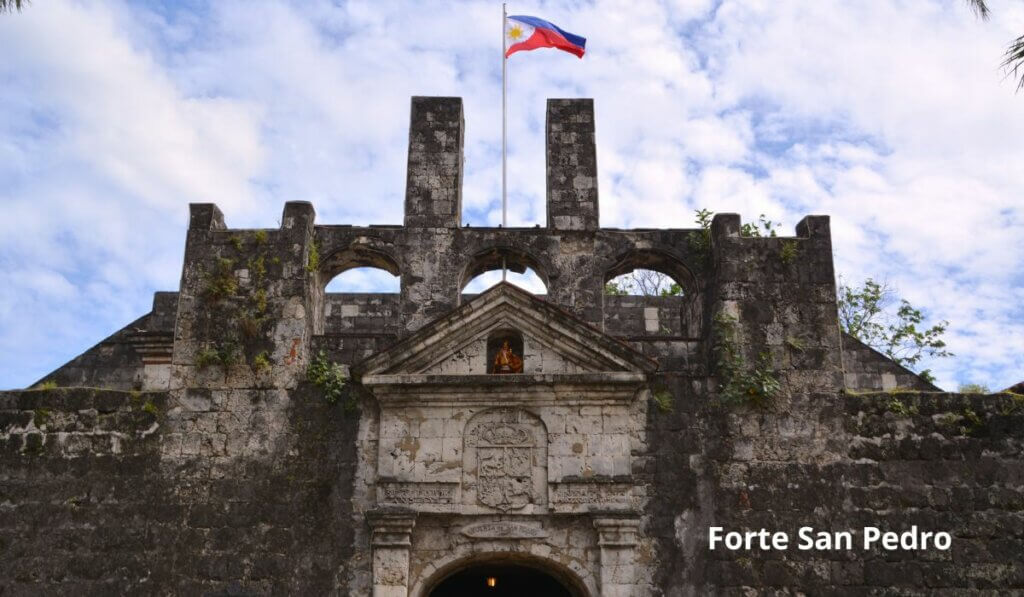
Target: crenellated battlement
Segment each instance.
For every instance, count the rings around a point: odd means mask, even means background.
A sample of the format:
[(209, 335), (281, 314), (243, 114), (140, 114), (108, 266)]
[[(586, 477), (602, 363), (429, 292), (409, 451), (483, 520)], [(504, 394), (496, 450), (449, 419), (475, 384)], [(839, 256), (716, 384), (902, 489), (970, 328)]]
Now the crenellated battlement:
[[(599, 330), (614, 334), (652, 355), (665, 355), (665, 366), (692, 373), (713, 371), (713, 320), (721, 312), (735, 319), (749, 361), (768, 350), (785, 370), (800, 371), (806, 385), (842, 387), (841, 348), (835, 325), (835, 287), (828, 216), (807, 216), (797, 225), (795, 237), (744, 238), (738, 214), (717, 214), (708, 230), (690, 228), (626, 229), (600, 228), (594, 109), (591, 99), (552, 99), (547, 102), (547, 224), (521, 228), (461, 226), (464, 126), (462, 99), (451, 97), (415, 97), (411, 100), (404, 224), (359, 226), (317, 222), (314, 205), (299, 201), (285, 203), (279, 228), (233, 229), (215, 204), (192, 204), (172, 343), (147, 350), (173, 356), (139, 361), (138, 367), (162, 370), (131, 374), (147, 387), (245, 386), (259, 382), (276, 388), (297, 384), (311, 355), (322, 349), (339, 361), (352, 363), (415, 331), (462, 305), (466, 284), (480, 274), (505, 267), (514, 272), (534, 271), (545, 285), (545, 300)], [(359, 267), (379, 268), (399, 278), (398, 297), (346, 306), (344, 295), (328, 297), (324, 287), (338, 274)], [(611, 279), (638, 269), (659, 271), (678, 283), (683, 295), (660, 301), (639, 296), (627, 301), (606, 296), (605, 287)], [(221, 375), (208, 363), (226, 361), (257, 366), (231, 368), (233, 375)], [(805, 354), (794, 354), (785, 346), (794, 338), (807, 338)], [(145, 338), (167, 338), (167, 330)]]
[[(464, 226), (461, 222), (464, 117), (460, 98), (412, 99), (404, 223), (358, 226), (318, 222), (312, 203), (287, 202), (277, 228), (236, 229), (214, 204), (191, 204), (179, 290), (155, 295), (152, 310), (46, 378), (60, 387), (0, 393), (7, 517), (0, 516), (0, 544), (17, 548), (0, 562), (0, 591), (70, 593), (159, 591), (186, 594), (328, 594), (428, 596), (456, 573), (515, 563), (572, 583), (573, 595), (651, 597), (673, 590), (696, 594), (773, 588), (854, 595), (885, 589), (891, 581), (953, 590), (1024, 586), (992, 563), (1019, 546), (1002, 531), (1020, 522), (1020, 488), (1003, 484), (1022, 454), (1020, 401), (1014, 396), (915, 395), (935, 388), (854, 339), (839, 334), (829, 217), (806, 216), (788, 237), (751, 237), (737, 214), (717, 214), (705, 228), (621, 229), (600, 227), (593, 101), (553, 99), (547, 105), (547, 225), (518, 228)], [(703, 542), (712, 526), (735, 529), (857, 528), (867, 521), (895, 532), (911, 524), (951, 533), (955, 551), (931, 555), (859, 552), (709, 552)], [(363, 266), (387, 271), (399, 279), (398, 293), (327, 293), (328, 282), (341, 273)], [(639, 269), (659, 271), (680, 285), (680, 296), (609, 295), (607, 282)], [(546, 290), (536, 295), (502, 282), (479, 294), (464, 294), (470, 279), (500, 268), (536, 272)], [(976, 510), (949, 507), (965, 490), (991, 523), (978, 531)], [(500, 583), (517, 572), (504, 567)]]

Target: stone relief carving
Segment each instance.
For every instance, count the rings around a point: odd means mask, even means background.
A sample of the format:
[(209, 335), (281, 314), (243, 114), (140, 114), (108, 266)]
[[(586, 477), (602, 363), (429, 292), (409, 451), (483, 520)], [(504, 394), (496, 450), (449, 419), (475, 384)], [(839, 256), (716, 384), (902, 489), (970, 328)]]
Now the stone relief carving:
[(464, 439), (464, 487), (466, 498), (471, 502), (505, 512), (522, 509), (531, 504), (540, 505), (546, 501), (547, 434), (540, 420), (534, 415), (520, 409), (496, 409), (481, 413), (470, 421)]
[(481, 441), (477, 446), (478, 468), (478, 500), (483, 504), (503, 510), (522, 508), (531, 501), (532, 451), (534, 447), (526, 430), (502, 424), (490, 423), (481, 428)]
[(559, 483), (552, 486), (551, 498), (553, 503), (572, 505), (629, 505), (631, 497), (632, 485), (625, 483), (606, 484), (576, 483)]
[(377, 550), (374, 559), (374, 574), (375, 580), (374, 584), (386, 586), (403, 586), (407, 584), (408, 570), (408, 553), (392, 553), (398, 550)]
[(453, 483), (381, 482), (380, 486), (380, 501), (393, 504), (454, 504), (457, 485)]
[(544, 538), (549, 535), (541, 526), (532, 524), (507, 521), (495, 521), (471, 524), (462, 528), (460, 532), (465, 536), (477, 539), (521, 539)]

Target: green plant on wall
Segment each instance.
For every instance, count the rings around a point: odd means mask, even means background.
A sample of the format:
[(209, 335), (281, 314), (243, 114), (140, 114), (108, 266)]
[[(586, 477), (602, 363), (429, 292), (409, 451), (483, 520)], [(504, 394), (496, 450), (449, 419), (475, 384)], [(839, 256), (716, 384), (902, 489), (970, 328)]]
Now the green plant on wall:
[(208, 301), (217, 302), (234, 295), (238, 289), (238, 280), (234, 273), (234, 260), (222, 257), (216, 260), (212, 269), (204, 274), (203, 281), (203, 295)]
[(794, 261), (797, 256), (799, 245), (796, 240), (789, 239), (783, 241), (780, 253), (780, 259), (784, 265), (788, 265)]
[(251, 364), (252, 370), (256, 373), (261, 373), (270, 369), (271, 364), (269, 356), (266, 351), (261, 351), (253, 357)]
[(195, 364), (201, 369), (213, 366), (218, 366), (222, 368), (226, 374), (232, 366), (238, 362), (239, 358), (238, 346), (231, 342), (226, 342), (204, 347), (197, 352), (195, 359)]
[(887, 409), (897, 415), (902, 416), (909, 416), (918, 414), (918, 410), (916, 406), (911, 405), (911, 406), (906, 405), (903, 401), (897, 398), (894, 398), (889, 401), (886, 404)]
[[(690, 249), (699, 256), (706, 266), (710, 263), (711, 247), (711, 228), (714, 212), (703, 208), (695, 210), (695, 220), (700, 229), (688, 234), (688, 244)], [(750, 238), (776, 237), (779, 227), (779, 223), (769, 220), (765, 214), (760, 214), (757, 221), (742, 224), (740, 230), (740, 236)], [(797, 256), (798, 243), (792, 239), (783, 243), (780, 256), (784, 264), (789, 264)]]
[(320, 261), (319, 250), (319, 242), (315, 241), (310, 246), (308, 261), (306, 266), (306, 270), (311, 273), (318, 271)]
[(354, 394), (350, 391), (346, 394), (345, 390), (348, 380), (341, 365), (329, 361), (324, 351), (320, 351), (311, 361), (307, 369), (307, 380), (321, 391), (326, 402), (332, 405), (341, 402), (344, 410), (349, 411), (355, 410), (357, 405)]
[(770, 408), (782, 393), (782, 386), (774, 369), (770, 354), (762, 351), (754, 365), (748, 364), (743, 355), (737, 339), (738, 334), (736, 318), (721, 311), (714, 318), (713, 324), (715, 364), (719, 381), (719, 397), (724, 404), (745, 405), (761, 408)]
[(711, 247), (711, 227), (712, 219), (714, 214), (709, 210), (703, 208), (694, 211), (696, 215), (695, 220), (698, 225), (699, 230), (690, 233), (687, 240), (690, 250), (699, 256), (701, 261), (706, 265), (710, 263)]
[(37, 428), (41, 428), (47, 424), (51, 417), (52, 413), (50, 409), (40, 407), (34, 410), (33, 421)]
[(672, 412), (674, 409), (674, 397), (671, 391), (663, 384), (659, 384), (651, 389), (651, 398), (658, 410), (664, 413)]
[(776, 237), (779, 224), (768, 219), (764, 214), (760, 214), (758, 220), (752, 223), (743, 223), (740, 230), (740, 236), (750, 238)]
[[(207, 272), (203, 274), (201, 297), (206, 303), (203, 313), (204, 336), (212, 340), (196, 354), (195, 363), (200, 368), (220, 366), (226, 375), (234, 365), (245, 364), (256, 375), (270, 370), (272, 363), (270, 356), (274, 347), (269, 339), (269, 289), (267, 279), (268, 263), (281, 264), (279, 259), (268, 259), (263, 250), (268, 241), (268, 233), (262, 229), (243, 235), (233, 234), (227, 238), (226, 249), (230, 256), (219, 255)], [(243, 284), (236, 270), (239, 264), (243, 264), (248, 275)]]
[[(942, 321), (930, 327), (923, 326), (924, 316), (922, 311), (914, 307), (906, 299), (899, 299), (899, 305), (894, 314), (890, 306), (897, 300), (896, 291), (886, 284), (867, 278), (862, 287), (850, 286), (841, 281), (838, 290), (838, 314), (841, 329), (862, 342), (884, 354), (900, 365), (913, 370), (924, 357), (940, 358), (954, 356), (947, 349), (942, 337), (949, 325), (949, 321)], [(935, 377), (926, 369), (917, 374), (932, 383)]]

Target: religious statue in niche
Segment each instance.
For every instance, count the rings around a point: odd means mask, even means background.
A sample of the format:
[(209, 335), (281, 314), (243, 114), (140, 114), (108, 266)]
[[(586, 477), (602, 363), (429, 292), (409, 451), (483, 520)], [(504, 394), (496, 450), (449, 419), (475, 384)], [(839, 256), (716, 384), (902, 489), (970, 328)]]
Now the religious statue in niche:
[(521, 357), (515, 354), (510, 344), (510, 340), (505, 339), (494, 357), (491, 373), (500, 374), (522, 373), (523, 369), (523, 363)]

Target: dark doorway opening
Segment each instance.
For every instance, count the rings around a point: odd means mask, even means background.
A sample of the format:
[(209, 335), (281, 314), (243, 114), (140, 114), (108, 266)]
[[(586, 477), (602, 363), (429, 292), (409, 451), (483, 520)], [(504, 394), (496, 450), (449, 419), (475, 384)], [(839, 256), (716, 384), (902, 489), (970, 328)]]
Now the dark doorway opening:
[[(575, 593), (559, 580), (544, 572), (534, 568), (512, 564), (483, 564), (460, 571), (447, 578), (429, 593), (429, 597), (573, 597)], [(493, 579), (495, 586), (489, 586), (488, 579)]]

